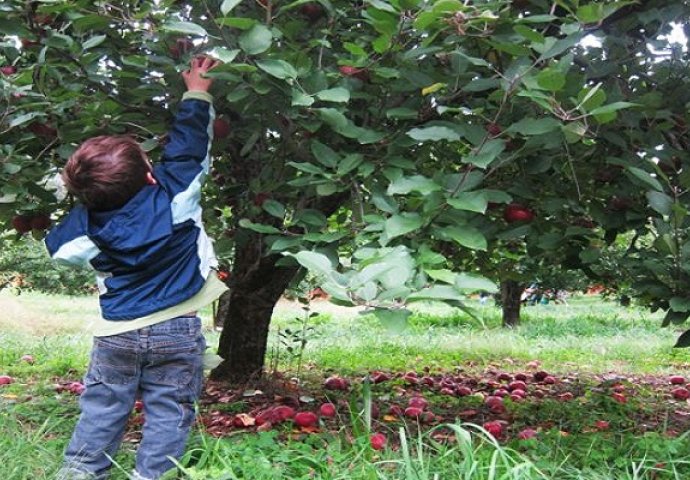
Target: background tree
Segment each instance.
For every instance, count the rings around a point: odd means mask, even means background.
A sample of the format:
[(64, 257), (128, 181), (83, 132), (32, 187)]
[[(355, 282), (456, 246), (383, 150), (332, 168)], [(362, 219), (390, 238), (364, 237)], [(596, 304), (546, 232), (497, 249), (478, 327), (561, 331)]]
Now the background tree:
[[(507, 249), (518, 248), (534, 259), (551, 258), (573, 268), (596, 262), (602, 246), (630, 228), (672, 240), (677, 248), (664, 251), (661, 239), (653, 252), (664, 260), (653, 279), (660, 291), (648, 303), (685, 316), (683, 266), (685, 221), (682, 174), (669, 178), (652, 159), (678, 158), (677, 174), (686, 158), (675, 141), (686, 133), (676, 120), (686, 117), (670, 87), (687, 78), (685, 54), (679, 47), (671, 58), (661, 50), (673, 25), (687, 24), (687, 2), (656, 0), (633, 6), (625, 2), (478, 1), (468, 5), (457, 0), (275, 1), (145, 1), (95, 4), (75, 0), (64, 2), (11, 2), (2, 8), (2, 151), (0, 220), (6, 229), (25, 230), (18, 217), (51, 214), (57, 219), (70, 203), (51, 192), (48, 181), (82, 139), (103, 133), (129, 133), (156, 155), (181, 89), (178, 73), (193, 55), (207, 52), (226, 62), (214, 72), (218, 113), (213, 180), (207, 187), (208, 223), (218, 236), (218, 251), (232, 266), (229, 293), (220, 308), (225, 326), (219, 352), (225, 360), (214, 373), (217, 377), (243, 381), (262, 372), (271, 312), (279, 296), (304, 267), (312, 271), (335, 302), (364, 304), (388, 320), (405, 321), (408, 302), (437, 299), (461, 307), (464, 292), (496, 288), (482, 274), (504, 282), (495, 268), (484, 268), (472, 251), (505, 258)], [(533, 214), (515, 221), (504, 219), (506, 205), (518, 203)], [(458, 248), (467, 261), (453, 261)], [(643, 275), (655, 273), (642, 261)], [(590, 35), (600, 42), (582, 43)]]

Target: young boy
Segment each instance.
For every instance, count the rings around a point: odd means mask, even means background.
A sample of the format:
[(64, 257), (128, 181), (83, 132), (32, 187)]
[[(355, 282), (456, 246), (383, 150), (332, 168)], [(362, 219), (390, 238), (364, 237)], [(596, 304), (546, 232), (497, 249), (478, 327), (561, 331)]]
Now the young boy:
[(138, 396), (142, 398), (145, 418), (143, 437), (137, 453), (134, 479), (156, 479), (175, 466), (172, 461), (183, 454), (202, 384), (202, 359), (206, 345), (196, 311), (217, 298), (226, 288), (211, 269), (217, 264), (211, 243), (203, 228), (200, 201), (201, 186), (209, 170), (214, 113), (208, 91), (213, 81), (202, 76), (218, 64), (215, 60), (200, 57), (193, 60), (190, 69), (182, 74), (187, 90), (184, 95), (160, 163), (153, 167), (141, 147), (132, 138), (102, 136), (85, 141), (69, 159), (62, 174), (67, 188), (80, 202), (46, 238), (47, 249), (54, 259), (74, 264), (90, 265), (96, 271), (102, 317), (94, 329), (94, 344), (80, 402), (81, 414), (65, 455), (65, 462), (57, 477), (62, 480), (107, 478), (111, 462), (122, 440), (127, 420)]

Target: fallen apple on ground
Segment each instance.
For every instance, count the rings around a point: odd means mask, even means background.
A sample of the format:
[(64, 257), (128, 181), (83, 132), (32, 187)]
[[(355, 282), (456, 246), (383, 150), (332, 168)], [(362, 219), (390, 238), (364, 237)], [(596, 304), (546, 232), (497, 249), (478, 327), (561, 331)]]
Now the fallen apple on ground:
[(318, 417), (315, 413), (311, 412), (299, 412), (294, 415), (293, 422), (299, 427), (315, 427), (318, 423)]
[(20, 361), (33, 365), (35, 362), (35, 360), (33, 356), (28, 354), (24, 355), (20, 358)]
[(14, 379), (11, 377), (7, 375), (0, 375), (0, 385), (5, 385), (10, 384), (14, 382)]
[(336, 408), (334, 404), (332, 403), (325, 403), (320, 406), (319, 411), (320, 415), (323, 417), (327, 417), (331, 418), (336, 416)]
[(384, 449), (387, 443), (387, 439), (385, 435), (381, 433), (375, 433), (370, 437), (370, 441), (371, 447), (375, 450), (379, 451)]

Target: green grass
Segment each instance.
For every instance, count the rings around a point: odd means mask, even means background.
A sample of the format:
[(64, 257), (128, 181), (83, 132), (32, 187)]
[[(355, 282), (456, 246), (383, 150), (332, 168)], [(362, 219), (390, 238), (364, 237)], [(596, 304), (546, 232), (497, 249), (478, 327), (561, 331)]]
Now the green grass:
[[(567, 405), (553, 400), (510, 405), (509, 439), (525, 426), (539, 429), (539, 440), (495, 442), (480, 429), (453, 421), (453, 413), (478, 406), (473, 398), (448, 400), (431, 394), (427, 398), (445, 414), (448, 425), (419, 429), (413, 424), (376, 422), (375, 429), (386, 433), (391, 447), (380, 453), (370, 449), (367, 430), (356, 415), (327, 425), (321, 433), (308, 435), (285, 428), (263, 433), (236, 433), (221, 439), (209, 437), (201, 426), (196, 429), (182, 463), (180, 479), (403, 479), (407, 480), (458, 479), (681, 479), (690, 478), (690, 438), (681, 427), (675, 410), (687, 411), (682, 404), (669, 404), (662, 393), (634, 380), (643, 376), (688, 372), (690, 356), (686, 351), (671, 348), (679, 332), (659, 328), (660, 317), (636, 308), (625, 309), (597, 299), (579, 298), (568, 307), (551, 305), (525, 308), (522, 325), (512, 331), (501, 328), (498, 308), (477, 306), (476, 318), (438, 305), (425, 305), (416, 310), (406, 331), (388, 332), (373, 317), (319, 303), (312, 306), (320, 314), (311, 320), (303, 362), (304, 380), (318, 379), (333, 372), (358, 378), (370, 370), (449, 372), (457, 368), (475, 375), (492, 368), (508, 371), (524, 371), (526, 363), (537, 359), (551, 373), (576, 375), (583, 382), (571, 385), (586, 393)], [(99, 314), (94, 298), (75, 299), (30, 293), (16, 297), (0, 292), (0, 309), (13, 314), (0, 320), (0, 374), (11, 374), (18, 382), (0, 388), (0, 475), (9, 480), (49, 479), (56, 470), (78, 414), (77, 398), (67, 393), (56, 394), (54, 384), (80, 379), (87, 364), (91, 338), (84, 331), (85, 321)], [(268, 364), (277, 359), (279, 368), (294, 374), (298, 359), (288, 354), (279, 331), (300, 329), (301, 310), (283, 303), (277, 310), (271, 331)], [(586, 379), (609, 371), (632, 377), (630, 403), (619, 406)], [(118, 457), (113, 479), (125, 479), (133, 461), (136, 444), (126, 443)], [(395, 386), (375, 385), (374, 402), (395, 401)], [(208, 309), (202, 312), (210, 345), (217, 343)], [(596, 419), (611, 422), (607, 431), (591, 429)], [(241, 411), (245, 403), (218, 405), (228, 412)], [(33, 366), (18, 360), (28, 352), (37, 360)], [(356, 403), (358, 389), (349, 397), (339, 397)]]

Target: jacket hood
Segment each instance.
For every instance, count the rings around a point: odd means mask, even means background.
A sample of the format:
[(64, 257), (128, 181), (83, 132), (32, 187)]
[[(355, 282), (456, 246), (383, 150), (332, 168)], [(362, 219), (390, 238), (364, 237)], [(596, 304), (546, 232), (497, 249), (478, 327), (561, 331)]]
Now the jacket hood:
[(102, 251), (118, 261), (129, 266), (133, 266), (148, 262), (158, 254), (166, 245), (173, 233), (172, 216), (170, 208), (170, 201), (165, 191), (157, 185), (143, 187), (123, 208), (113, 212), (87, 212), (84, 208), (82, 214), (86, 216), (87, 234)]

